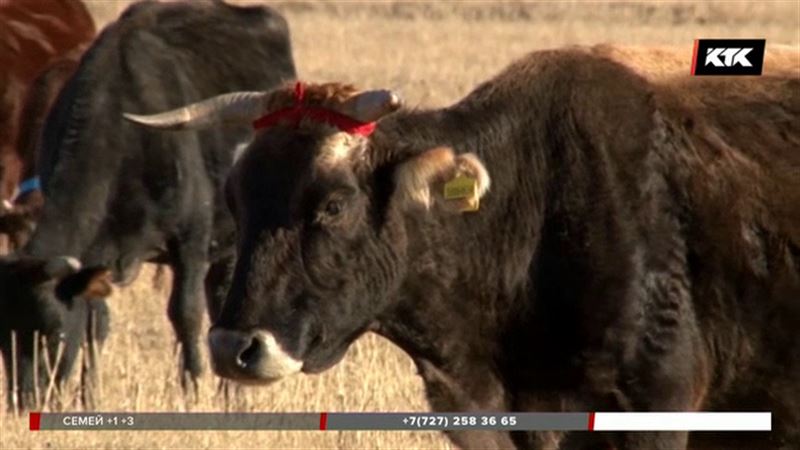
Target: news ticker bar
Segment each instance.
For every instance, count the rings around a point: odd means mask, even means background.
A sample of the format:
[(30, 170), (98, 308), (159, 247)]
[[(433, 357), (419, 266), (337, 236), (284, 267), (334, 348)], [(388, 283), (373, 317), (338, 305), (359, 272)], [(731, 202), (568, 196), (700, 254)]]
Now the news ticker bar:
[(131, 413), (115, 412), (93, 413), (46, 413), (30, 412), (30, 430), (509, 430), (543, 431), (547, 430), (570, 431), (771, 431), (771, 412), (635, 412), (557, 413), (301, 413)]

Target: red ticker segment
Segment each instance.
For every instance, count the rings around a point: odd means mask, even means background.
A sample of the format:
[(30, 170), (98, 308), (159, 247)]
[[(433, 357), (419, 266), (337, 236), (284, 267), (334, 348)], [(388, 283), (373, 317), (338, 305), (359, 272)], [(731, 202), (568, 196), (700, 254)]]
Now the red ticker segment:
[(30, 430), (456, 430), (597, 431), (771, 431), (771, 413), (663, 412), (629, 413), (595, 412), (589, 413), (334, 413), (133, 413), (116, 412), (94, 413), (45, 413), (31, 412), (30, 417)]
[(29, 417), (29, 429), (32, 431), (37, 431), (40, 429), (41, 417), (41, 413), (39, 412), (30, 412)]

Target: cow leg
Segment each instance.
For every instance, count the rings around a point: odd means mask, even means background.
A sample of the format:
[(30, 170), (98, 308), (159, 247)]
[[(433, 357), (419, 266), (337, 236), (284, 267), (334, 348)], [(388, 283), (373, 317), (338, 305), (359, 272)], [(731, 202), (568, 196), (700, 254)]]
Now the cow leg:
[(170, 245), (173, 258), (172, 265), (174, 276), (168, 307), (168, 315), (181, 348), (180, 377), (182, 388), (186, 391), (190, 384), (195, 392), (197, 388), (197, 378), (202, 374), (202, 359), (199, 349), (199, 338), (201, 330), (205, 290), (204, 281), (208, 269), (207, 254), (203, 243), (189, 236), (184, 236), (181, 240)]
[(85, 410), (91, 410), (95, 408), (96, 402), (96, 392), (99, 388), (100, 379), (98, 375), (99, 361), (101, 350), (109, 329), (109, 311), (105, 299), (89, 299), (88, 318), (86, 326), (86, 337), (83, 347), (82, 369), (81, 374), (81, 400)]
[[(692, 411), (693, 407), (690, 400), (692, 387), (691, 382), (681, 383), (682, 377), (670, 377), (665, 373), (658, 373), (654, 371), (651, 375), (659, 377), (660, 381), (641, 388), (642, 395), (647, 395), (651, 400), (643, 403), (635, 402), (637, 411), (651, 411), (655, 412), (664, 411)], [(682, 431), (660, 431), (658, 432), (626, 432), (617, 434), (612, 441), (616, 443), (615, 448), (619, 450), (634, 450), (641, 449), (664, 450), (682, 450), (687, 448), (688, 440), (688, 432)], [(681, 369), (679, 364), (674, 365), (676, 373), (680, 373)]]
[(231, 283), (235, 266), (235, 256), (232, 255), (212, 264), (209, 269), (205, 279), (205, 286), (208, 312), (211, 323), (213, 324), (219, 316), (229, 288)]
[[(205, 279), (205, 286), (208, 305), (207, 305), (210, 321), (213, 324), (220, 315), (229, 288), (232, 281), (233, 274), (235, 267), (235, 255), (231, 255), (215, 262), (210, 267)], [(225, 406), (225, 411), (230, 411), (231, 403), (232, 398), (241, 398), (242, 394), (242, 385), (221, 377), (217, 391), (217, 394), (222, 396), (222, 400)]]
[(82, 360), (80, 386), (80, 397), (82, 405), (85, 411), (90, 411), (94, 410), (96, 406), (95, 395), (95, 391), (97, 386), (96, 359), (94, 354), (93, 343), (87, 340), (82, 347)]
[[(0, 337), (0, 348), (2, 352), (6, 381), (6, 398), (8, 411), (18, 411), (30, 406), (27, 402), (32, 397), (33, 389), (33, 372), (32, 353), (26, 351), (25, 337), (18, 333), (14, 333), (13, 339), (11, 330), (6, 330)], [(30, 396), (25, 393), (30, 392)]]
[[(76, 346), (70, 345), (70, 335), (67, 331), (63, 340), (53, 336), (47, 340), (47, 346), (42, 345), (42, 342), (37, 342), (37, 352), (34, 351), (34, 334), (27, 332), (16, 332), (12, 343), (11, 332), (3, 333), (0, 346), (6, 371), (7, 391), (7, 405), (10, 410), (22, 410), (39, 407), (37, 400), (41, 403), (46, 399), (50, 376), (53, 378), (53, 391), (59, 389), (71, 370), (77, 350)], [(50, 399), (55, 398), (55, 392), (51, 392)], [(38, 352), (37, 361), (33, 361)], [(39, 370), (36, 375), (33, 370)], [(38, 389), (38, 400), (36, 395)]]
[(41, 392), (42, 400), (46, 397), (50, 377), (54, 378), (50, 400), (57, 403), (62, 400), (58, 394), (72, 372), (85, 339), (85, 332), (88, 320), (88, 308), (84, 299), (78, 299), (64, 322), (65, 326), (60, 336), (48, 336), (46, 354), (50, 364), (39, 362), (40, 372), (44, 370), (43, 365), (53, 368), (55, 373), (47, 373), (43, 379), (39, 382), (44, 384), (44, 388)]
[[(693, 411), (697, 409), (701, 397), (706, 390), (707, 376), (703, 373), (704, 345), (696, 324), (686, 277), (677, 271), (672, 273), (650, 274), (648, 278), (648, 306), (635, 361), (624, 370), (623, 380), (619, 388), (629, 406), (638, 411)], [(645, 448), (655, 450), (687, 449), (688, 433), (679, 431), (666, 432), (629, 432), (620, 434), (617, 447), (621, 450)]]
[[(20, 350), (19, 345), (17, 348), (16, 365), (17, 371), (16, 390), (12, 394), (12, 406), (21, 411), (35, 407), (34, 367), (32, 355)], [(39, 387), (40, 395), (43, 395), (43, 388), (47, 385), (41, 377), (39, 379)], [(22, 344), (26, 347), (28, 345)]]
[[(414, 359), (420, 375), (424, 380), (427, 397), (433, 411), (462, 411), (466, 412), (479, 411), (502, 411), (507, 410), (507, 405), (503, 404), (504, 392), (502, 385), (493, 377), (486, 377), (485, 383), (494, 389), (495, 393), (482, 403), (477, 403), (468, 392), (464, 391), (459, 382), (450, 375), (438, 368), (432, 363), (424, 359)], [(473, 449), (512, 449), (516, 448), (510, 434), (504, 431), (490, 430), (449, 430), (444, 433), (460, 448), (464, 450)]]

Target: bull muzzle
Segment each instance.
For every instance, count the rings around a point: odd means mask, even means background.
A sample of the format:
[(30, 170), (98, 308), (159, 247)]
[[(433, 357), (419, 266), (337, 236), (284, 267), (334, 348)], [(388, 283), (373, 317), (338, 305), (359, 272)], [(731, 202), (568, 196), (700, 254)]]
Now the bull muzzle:
[(303, 362), (289, 355), (280, 345), (273, 334), (264, 330), (243, 331), (218, 328), (213, 328), (210, 332), (208, 337), (212, 366), (215, 372), (220, 376), (246, 383), (261, 384), (268, 383), (298, 372), (302, 369)]

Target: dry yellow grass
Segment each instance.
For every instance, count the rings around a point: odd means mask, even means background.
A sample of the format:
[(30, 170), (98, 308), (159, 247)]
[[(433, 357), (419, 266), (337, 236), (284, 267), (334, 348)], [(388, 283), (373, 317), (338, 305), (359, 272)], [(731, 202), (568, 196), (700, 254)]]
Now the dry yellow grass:
[[(439, 106), (455, 100), (513, 60), (534, 49), (605, 42), (641, 45), (674, 45), (687, 47), (687, 72), (693, 39), (700, 37), (766, 37), (768, 46), (776, 44), (800, 45), (800, 3), (741, 1), (694, 4), (672, 2), (650, 3), (452, 3), (283, 2), (275, 4), (289, 20), (300, 78), (317, 81), (340, 80), (366, 87), (392, 87), (401, 91), (410, 105)], [(101, 374), (102, 390), (98, 411), (222, 411), (226, 405), (215, 395), (217, 379), (207, 374), (201, 382), (199, 402), (187, 406), (177, 385), (172, 332), (166, 317), (166, 288), (152, 288), (152, 270), (147, 271), (133, 287), (118, 292), (111, 298), (113, 330), (105, 349)], [(341, 364), (323, 375), (297, 377), (266, 388), (245, 388), (229, 409), (239, 411), (403, 411), (427, 409), (422, 385), (409, 358), (385, 340), (369, 334), (355, 345)], [(396, 432), (29, 432), (27, 417), (18, 418), (0, 410), (0, 448), (421, 448), (450, 448), (449, 443), (438, 433)], [(100, 24), (113, 19), (129, 1), (86, 0)], [(68, 411), (77, 408), (74, 381), (62, 397)], [(0, 378), (0, 392), (6, 383)]]

